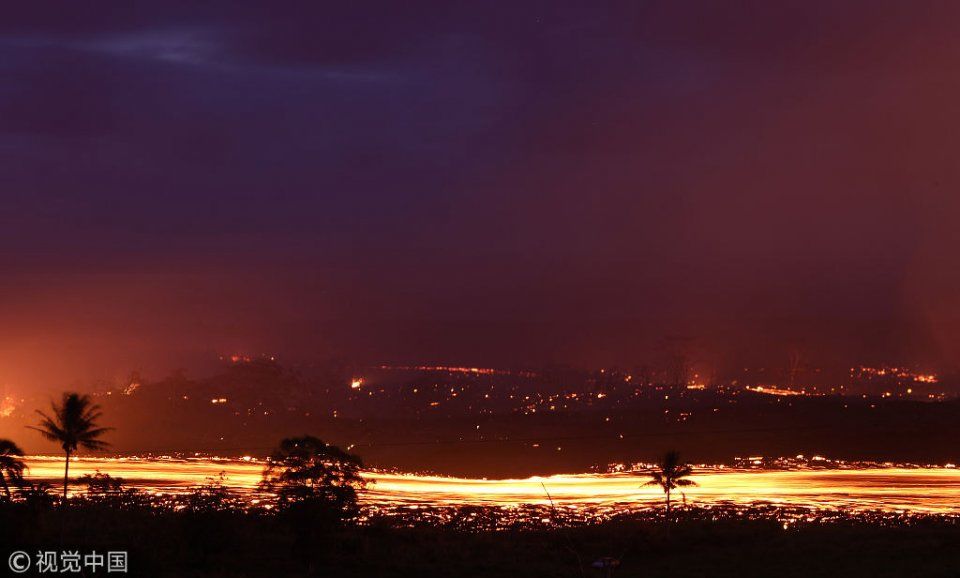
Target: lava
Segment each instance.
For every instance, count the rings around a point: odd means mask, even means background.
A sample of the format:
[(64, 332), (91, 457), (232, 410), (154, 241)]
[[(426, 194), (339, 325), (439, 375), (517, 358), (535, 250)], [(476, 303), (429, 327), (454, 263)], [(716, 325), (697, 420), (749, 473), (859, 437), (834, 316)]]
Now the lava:
[[(866, 511), (960, 514), (960, 470), (948, 467), (876, 467), (849, 469), (750, 470), (719, 467), (698, 467), (692, 478), (698, 485), (687, 489), (678, 499), (702, 506), (774, 504), (779, 506)], [(550, 505), (544, 487), (557, 506), (586, 513), (607, 513), (622, 508), (651, 507), (659, 504), (663, 497), (657, 488), (642, 485), (649, 479), (642, 472), (573, 474), (513, 479), (468, 479), (442, 476), (369, 471), (364, 474), (370, 483), (361, 500), (372, 508), (413, 507), (490, 506), (505, 508), (533, 505)], [(153, 493), (184, 493), (223, 474), (224, 483), (241, 496), (262, 496), (258, 489), (264, 463), (253, 459), (179, 458), (103, 458), (83, 457), (71, 459), (71, 474), (79, 476), (100, 471), (123, 479), (126, 486)], [(63, 459), (53, 456), (27, 457), (27, 480), (55, 483), (62, 477)]]

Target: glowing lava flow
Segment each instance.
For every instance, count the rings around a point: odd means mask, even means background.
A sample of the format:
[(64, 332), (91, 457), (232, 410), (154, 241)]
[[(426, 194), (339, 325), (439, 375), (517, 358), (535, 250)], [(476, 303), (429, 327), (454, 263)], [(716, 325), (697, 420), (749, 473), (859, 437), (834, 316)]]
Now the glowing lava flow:
[[(687, 501), (700, 505), (769, 503), (786, 506), (936, 513), (960, 513), (960, 470), (952, 468), (919, 468), (902, 468), (763, 470), (741, 470), (725, 468), (698, 469), (693, 478), (699, 485), (685, 490)], [(657, 488), (643, 486), (648, 478), (639, 474), (584, 474), (497, 480), (469, 479), (422, 475), (369, 472), (365, 475), (372, 483), (362, 499), (371, 506), (436, 506), (481, 505), (509, 507), (548, 504), (542, 484), (546, 486), (557, 505), (585, 511), (607, 510), (616, 505), (644, 506), (659, 503), (663, 496)], [(71, 461), (71, 474), (78, 476), (99, 471), (124, 479), (127, 486), (158, 493), (184, 492), (224, 473), (226, 484), (240, 493), (251, 495), (256, 491), (263, 465), (255, 460), (122, 458), (80, 458)], [(27, 457), (28, 480), (44, 480), (55, 484), (62, 475), (62, 457)]]

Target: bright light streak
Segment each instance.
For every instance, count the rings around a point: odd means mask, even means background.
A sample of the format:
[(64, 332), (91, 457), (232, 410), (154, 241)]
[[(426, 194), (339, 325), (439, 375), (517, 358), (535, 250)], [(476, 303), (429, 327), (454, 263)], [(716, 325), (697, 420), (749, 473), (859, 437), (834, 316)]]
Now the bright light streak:
[[(773, 503), (777, 505), (819, 508), (846, 508), (853, 510), (910, 511), (920, 513), (960, 513), (960, 468), (902, 468), (765, 470), (738, 470), (731, 468), (697, 469), (693, 478), (699, 485), (685, 490), (687, 501), (701, 505)], [(636, 507), (660, 504), (663, 495), (655, 488), (642, 486), (649, 478), (637, 473), (560, 475), (519, 479), (489, 480), (406, 474), (369, 472), (364, 475), (373, 483), (363, 497), (365, 503), (373, 507), (486, 505), (505, 507), (548, 504), (541, 482), (546, 485), (556, 504), (583, 512), (604, 511), (617, 505)], [(180, 493), (224, 473), (227, 485), (252, 497), (260, 480), (263, 463), (256, 460), (195, 459), (79, 458), (71, 461), (71, 474), (78, 476), (98, 470), (126, 480), (128, 486), (154, 492)], [(63, 470), (62, 457), (28, 457), (28, 480), (43, 479), (55, 484)]]

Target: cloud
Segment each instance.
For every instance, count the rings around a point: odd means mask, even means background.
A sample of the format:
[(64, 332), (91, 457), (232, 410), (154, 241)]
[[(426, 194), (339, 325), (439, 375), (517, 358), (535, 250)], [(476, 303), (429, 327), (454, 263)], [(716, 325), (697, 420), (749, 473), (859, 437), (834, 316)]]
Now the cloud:
[[(915, 314), (904, 295), (949, 295), (953, 282), (932, 270), (951, 246), (949, 235), (929, 236), (924, 226), (944, 205), (939, 194), (960, 184), (952, 157), (960, 87), (945, 74), (960, 47), (950, 27), (956, 9), (951, 4), (752, 2), (729, 5), (703, 2), (406, 4), (120, 3), (96, 11), (71, 2), (54, 11), (25, 2), (11, 7), (0, 24), (0, 234), (4, 271), (64, 286), (75, 273), (164, 274), (170, 288), (182, 268), (219, 267), (191, 307), (168, 303), (145, 323), (166, 322), (214, 342), (224, 334), (192, 325), (198, 308), (210, 307), (210, 318), (230, 320), (233, 288), (264, 267), (280, 281), (260, 298), (278, 298), (304, 276), (322, 276), (324, 293), (299, 292), (271, 335), (309, 350), (318, 331), (307, 327), (313, 311), (381, 330), (350, 336), (356, 351), (388, 355), (401, 333), (405, 343), (432, 342), (438, 355), (546, 356), (551, 352), (627, 358), (640, 339), (684, 327), (728, 346), (733, 331), (749, 345), (776, 347), (796, 334), (843, 335), (847, 352), (871, 346), (870, 322), (899, 328)], [(84, 300), (107, 312), (116, 294), (95, 279), (84, 284)], [(237, 341), (267, 330), (275, 310), (244, 324)], [(926, 293), (903, 287), (908, 270), (939, 287)], [(135, 281), (125, 312), (154, 294)], [(45, 303), (29, 303), (24, 316), (47, 320)], [(158, 334), (150, 347), (170, 349), (173, 337)], [(928, 329), (919, 326), (903, 339), (920, 343)], [(51, 331), (83, 335), (79, 321)], [(19, 290), (0, 287), (0, 300)], [(117, 322), (110, 333), (128, 337)]]

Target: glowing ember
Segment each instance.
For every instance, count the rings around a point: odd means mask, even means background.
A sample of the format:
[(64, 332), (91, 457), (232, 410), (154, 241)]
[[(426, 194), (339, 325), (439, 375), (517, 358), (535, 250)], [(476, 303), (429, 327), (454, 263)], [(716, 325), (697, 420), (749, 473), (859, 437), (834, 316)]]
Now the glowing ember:
[(16, 401), (13, 397), (8, 395), (3, 398), (0, 402), (0, 418), (6, 418), (11, 416), (16, 409), (17, 405)]
[(746, 387), (745, 389), (752, 392), (771, 395), (784, 396), (790, 396), (811, 395), (802, 390), (799, 391), (781, 387), (767, 386), (757, 386), (755, 387)]

